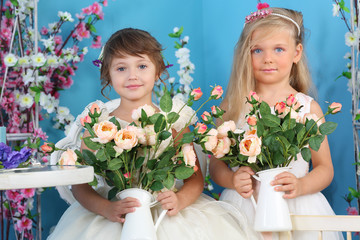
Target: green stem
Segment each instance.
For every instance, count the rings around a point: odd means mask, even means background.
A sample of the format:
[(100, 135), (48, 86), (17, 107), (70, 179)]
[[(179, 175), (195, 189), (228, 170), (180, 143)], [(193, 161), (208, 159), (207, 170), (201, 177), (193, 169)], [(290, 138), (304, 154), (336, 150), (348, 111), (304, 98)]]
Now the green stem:
[(323, 116), (318, 119), (311, 127), (305, 134), (299, 146), (303, 146), (302, 145), (304, 142), (307, 136), (315, 125), (317, 125), (318, 120), (319, 121), (327, 115), (330, 113), (328, 112), (326, 112)]

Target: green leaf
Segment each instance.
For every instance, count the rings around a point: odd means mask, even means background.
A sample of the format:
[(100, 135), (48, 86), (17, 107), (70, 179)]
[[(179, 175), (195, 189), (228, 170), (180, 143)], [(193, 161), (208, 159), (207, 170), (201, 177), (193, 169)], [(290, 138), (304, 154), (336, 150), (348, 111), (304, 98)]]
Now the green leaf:
[[(275, 127), (280, 126), (280, 118), (277, 117), (277, 116), (270, 114), (268, 115), (262, 115), (262, 119), (264, 120), (264, 125), (270, 127)], [(263, 101), (262, 103), (264, 103)]]
[(91, 24), (92, 18), (90, 15), (87, 22), (89, 24)]
[(190, 177), (191, 177), (194, 172), (195, 171), (191, 168), (185, 166), (181, 166), (177, 168), (176, 167), (175, 173), (175, 177), (178, 179), (186, 179)]
[(269, 105), (265, 102), (261, 102), (260, 107), (260, 113), (262, 117), (266, 115), (272, 114), (271, 113), (271, 109)]
[(91, 187), (92, 186), (96, 187), (98, 184), (97, 177), (96, 179), (95, 175), (93, 181), (92, 181), (88, 183)]
[(306, 124), (306, 131), (309, 132), (310, 135), (316, 135), (318, 130), (316, 122), (312, 119), (311, 120), (307, 120), (305, 126)]
[(108, 170), (116, 170), (120, 169), (123, 165), (122, 161), (120, 160), (122, 159), (116, 158), (112, 159), (111, 159), (108, 165)]
[(301, 149), (301, 154), (304, 160), (308, 162), (311, 160), (311, 152), (309, 148), (305, 148)]
[(105, 150), (106, 149), (103, 148), (99, 149), (96, 153), (96, 158), (100, 161), (106, 161), (107, 159), (106, 152), (105, 154)]
[(153, 124), (155, 124), (158, 119), (158, 117), (163, 116), (163, 115), (159, 113), (157, 113), (153, 114), (153, 115), (149, 117), (150, 122)]
[(194, 133), (193, 132), (189, 132), (184, 134), (183, 135), (181, 141), (182, 144), (191, 143), (193, 141), (194, 137)]
[(141, 122), (146, 123), (147, 121), (148, 117), (144, 109), (141, 109)]
[(10, 1), (16, 8), (18, 5), (18, 0), (10, 0)]
[(300, 144), (306, 132), (306, 130), (307, 129), (303, 128), (298, 132), (297, 137), (298, 144)]
[(143, 164), (145, 159), (144, 157), (138, 157), (135, 162), (135, 169), (139, 169)]
[(360, 192), (359, 192), (353, 188), (351, 187), (348, 188), (348, 189), (350, 193), (353, 197), (358, 198), (360, 197)]
[(167, 113), (171, 111), (172, 107), (172, 101), (170, 93), (167, 90), (161, 98), (160, 101), (160, 109), (163, 111)]
[(115, 144), (114, 142), (109, 142), (107, 143), (106, 143), (105, 147), (106, 153), (109, 155), (107, 156), (114, 157), (116, 156), (116, 152), (114, 148)]
[(154, 178), (155, 180), (159, 180), (160, 181), (165, 180), (165, 179), (167, 176), (167, 171), (161, 170), (159, 170), (154, 173)]
[(328, 135), (332, 133), (336, 128), (338, 124), (333, 122), (326, 122), (322, 124), (321, 124), (319, 128), (320, 133), (324, 135)]
[(318, 151), (325, 137), (324, 135), (319, 135), (317, 136), (311, 137), (309, 140), (309, 144), (310, 148), (316, 151)]
[(175, 123), (179, 118), (181, 116), (177, 113), (175, 112), (171, 112), (167, 115), (168, 121), (168, 123), (171, 124)]
[(148, 170), (153, 170), (157, 161), (156, 159), (150, 159), (152, 160), (148, 160), (147, 165), (147, 167), (150, 169)]
[(177, 35), (173, 33), (169, 33), (168, 36), (172, 38), (177, 38)]
[(360, 114), (356, 114), (355, 121), (359, 120), (360, 118)]
[(167, 178), (163, 181), (163, 185), (168, 189), (170, 190), (173, 186), (175, 181), (174, 176), (172, 174), (168, 174)]
[(118, 131), (121, 130), (121, 126), (118, 121), (117, 121), (115, 117), (112, 117), (109, 121), (116, 125)]
[(90, 24), (89, 26), (89, 30), (93, 33), (96, 33), (96, 27), (95, 29), (94, 25)]
[(165, 140), (171, 136), (172, 134), (170, 132), (166, 131), (163, 131), (159, 133), (158, 138), (160, 140)]
[(280, 152), (276, 152), (274, 155), (273, 160), (273, 164), (277, 166), (278, 166), (284, 163), (286, 159), (284, 157)]
[(96, 157), (92, 151), (85, 149), (83, 149), (82, 152), (83, 157), (85, 161), (88, 165), (92, 165), (97, 162), (97, 158)]
[(115, 198), (117, 193), (118, 193), (118, 189), (115, 187), (113, 187), (108, 193), (108, 200), (111, 200)]
[(176, 41), (175, 40), (175, 44), (174, 48), (177, 49), (178, 49), (182, 48), (181, 44), (180, 44)]
[(264, 127), (262, 119), (258, 121), (257, 124), (257, 135), (259, 136), (263, 136), (265, 128), (264, 130)]
[(166, 121), (164, 116), (162, 115), (160, 115), (157, 120), (154, 126), (154, 130), (157, 134), (158, 133), (164, 130), (166, 126)]
[(101, 144), (97, 142), (93, 142), (91, 139), (93, 138), (91, 137), (85, 137), (87, 138), (83, 138), (83, 140), (85, 144), (88, 148), (92, 150), (96, 150), (100, 149), (102, 145)]
[(35, 99), (34, 97), (35, 103), (39, 103), (40, 97), (41, 94), (38, 92), (35, 94)]
[(161, 191), (159, 190), (163, 189), (164, 186), (163, 185), (160, 181), (156, 181), (151, 185), (150, 189), (154, 191)]

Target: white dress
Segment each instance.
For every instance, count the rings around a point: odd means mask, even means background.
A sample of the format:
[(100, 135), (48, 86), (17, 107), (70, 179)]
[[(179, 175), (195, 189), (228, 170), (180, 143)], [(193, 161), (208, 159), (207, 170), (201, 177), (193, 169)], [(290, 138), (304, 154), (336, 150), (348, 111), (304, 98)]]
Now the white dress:
[[(157, 240), (218, 240), (222, 239), (231, 240), (238, 240), (259, 239), (258, 233), (252, 231), (247, 222), (246, 218), (235, 207), (230, 204), (212, 199), (203, 193), (196, 201), (196, 202), (182, 210), (176, 216), (165, 216), (160, 225), (157, 231)], [(54, 230), (48, 238), (48, 240), (113, 240), (120, 239), (122, 228), (122, 223), (112, 222), (101, 216), (93, 213), (84, 208), (79, 202), (75, 202), (67, 209)], [(99, 179), (99, 184), (96, 190), (105, 199), (110, 188), (103, 179)], [(158, 205), (152, 208), (152, 214), (155, 222), (162, 211), (161, 205)], [(177, 181), (176, 186), (177, 190), (183, 185), (182, 181)], [(119, 121), (123, 128), (128, 123)]]
[[(322, 193), (318, 192), (318, 193), (301, 196), (293, 199), (287, 199), (290, 213), (302, 215), (334, 215), (334, 212), (326, 199)], [(225, 189), (221, 195), (220, 200), (231, 203), (242, 211), (247, 217), (250, 224), (254, 224), (255, 210), (250, 199), (245, 199), (234, 190), (232, 189)], [(292, 161), (289, 166), (292, 168), (289, 171), (299, 178), (305, 176), (309, 171), (309, 163), (304, 160), (299, 153), (296, 161)], [(300, 104), (304, 106), (299, 113), (301, 117), (305, 114), (310, 112), (310, 103), (314, 99), (302, 93), (298, 93), (296, 96)], [(304, 231), (294, 231), (294, 240), (318, 240), (318, 232)], [(342, 234), (338, 232), (324, 232), (324, 239), (328, 240), (343, 239)]]

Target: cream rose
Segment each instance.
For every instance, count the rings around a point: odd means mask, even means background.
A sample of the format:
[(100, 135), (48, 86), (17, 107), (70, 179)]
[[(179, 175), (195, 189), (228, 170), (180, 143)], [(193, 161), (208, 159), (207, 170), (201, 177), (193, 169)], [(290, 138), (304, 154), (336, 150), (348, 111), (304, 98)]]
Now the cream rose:
[(206, 150), (208, 151), (212, 151), (217, 145), (218, 139), (217, 137), (218, 133), (216, 129), (212, 129), (206, 134), (208, 135), (210, 135), (205, 138), (205, 143), (204, 145)]
[(231, 121), (226, 121), (217, 128), (218, 133), (218, 137), (227, 137), (228, 135), (228, 131), (230, 131), (234, 132), (236, 128), (236, 125), (234, 121), (230, 120)]
[(133, 126), (128, 125), (126, 128), (127, 130), (135, 132), (137, 139), (138, 137), (138, 142), (143, 145), (147, 145), (147, 143), (146, 134), (144, 129), (139, 127)]
[(122, 129), (116, 133), (114, 139), (116, 146), (120, 148), (125, 150), (129, 150), (131, 149), (138, 144), (138, 140), (134, 131), (129, 130), (126, 128), (124, 129)]
[(184, 155), (184, 160), (185, 164), (191, 166), (195, 166), (196, 164), (196, 155), (193, 146), (190, 144), (184, 144), (182, 147), (183, 157)]
[(217, 158), (221, 158), (221, 157), (225, 156), (225, 154), (229, 153), (231, 144), (231, 140), (227, 137), (222, 137), (224, 138), (218, 138), (217, 145), (212, 151), (213, 155)]
[(155, 109), (151, 106), (146, 104), (138, 108), (133, 110), (131, 116), (133, 121), (138, 122), (139, 120), (140, 117), (141, 119), (141, 114), (142, 110), (144, 110), (148, 117), (154, 115), (155, 113)]
[(144, 128), (144, 130), (146, 138), (147, 145), (154, 146), (156, 143), (156, 134), (154, 129), (154, 125), (146, 125)]
[(58, 162), (61, 165), (75, 165), (77, 160), (77, 156), (75, 152), (73, 150), (69, 149), (66, 149), (68, 150), (62, 153), (60, 158)]
[(91, 139), (95, 142), (99, 142), (103, 144), (104, 144), (114, 139), (114, 137), (117, 131), (117, 128), (115, 124), (107, 120), (104, 120), (103, 122), (97, 123), (93, 126), (93, 129), (95, 133), (97, 136), (97, 138)]
[(241, 154), (249, 157), (248, 160), (249, 163), (255, 163), (256, 161), (256, 156), (260, 154), (261, 152), (261, 143), (262, 145), (261, 139), (256, 135), (254, 134), (244, 135), (244, 139), (242, 139), (239, 146)]

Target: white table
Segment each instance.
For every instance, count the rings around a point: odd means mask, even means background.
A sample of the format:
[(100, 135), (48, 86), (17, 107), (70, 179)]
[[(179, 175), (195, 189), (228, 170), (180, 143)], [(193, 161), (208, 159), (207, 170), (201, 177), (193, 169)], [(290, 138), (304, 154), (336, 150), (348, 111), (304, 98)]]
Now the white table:
[(35, 188), (49, 187), (65, 185), (71, 185), (78, 184), (87, 183), (92, 181), (94, 177), (94, 172), (93, 167), (89, 166), (70, 166), (48, 165), (44, 165), (37, 167), (20, 168), (10, 169), (0, 169), (0, 190), (14, 189)]

